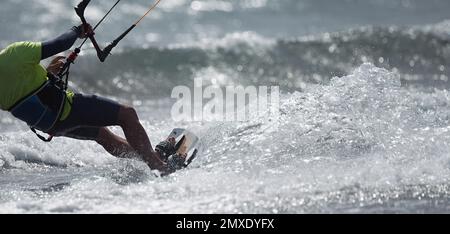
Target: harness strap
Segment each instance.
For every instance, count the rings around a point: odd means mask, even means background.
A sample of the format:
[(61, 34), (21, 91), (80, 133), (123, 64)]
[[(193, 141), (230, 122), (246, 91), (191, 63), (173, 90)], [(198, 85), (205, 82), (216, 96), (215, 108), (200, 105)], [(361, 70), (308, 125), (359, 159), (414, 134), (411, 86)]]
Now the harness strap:
[[(53, 74), (49, 72), (48, 75), (49, 80), (50, 78), (50, 82), (54, 82), (55, 85), (58, 86), (64, 90), (65, 93), (67, 89), (67, 83), (63, 83), (63, 81), (59, 78), (57, 77)], [(63, 99), (60, 106), (58, 111), (58, 115), (52, 127), (52, 129), (59, 120), (60, 120), (63, 113), (63, 109), (65, 104), (66, 98), (67, 98), (65, 94), (63, 95)], [(36, 129), (32, 127), (30, 127), (31, 131), (36, 134), (37, 137), (44, 142), (48, 143), (52, 141), (54, 137), (54, 136), (49, 134), (48, 138), (46, 138), (38, 133)], [(67, 82), (69, 72), (67, 70), (67, 74), (66, 81)]]
[(50, 137), (46, 138), (38, 133), (37, 133), (36, 129), (35, 129), (31, 127), (30, 126), (31, 131), (36, 134), (37, 137), (41, 140), (45, 142), (47, 142), (47, 143), (52, 141), (54, 136), (50, 135), (48, 136)]
[(15, 109), (23, 103), (29, 98), (34, 95), (35, 95), (41, 91), (45, 88), (49, 81), (46, 81), (40, 86), (36, 89), (32, 91), (32, 92), (21, 99), (15, 103), (12, 107), (8, 109), (9, 112), (13, 112), (14, 110)]
[[(55, 119), (51, 120), (45, 129), (40, 129), (46, 132), (51, 130), (56, 124), (60, 120), (63, 113), (63, 109), (67, 98), (65, 90), (67, 86), (66, 87), (63, 80), (50, 73), (47, 76), (48, 80), (41, 86), (19, 101), (11, 108), (10, 107), (10, 112), (13, 113), (23, 104), (35, 96), (39, 98), (41, 102), (44, 100), (54, 100), (58, 99), (51, 109), (55, 114)], [(39, 139), (45, 142), (50, 142), (53, 138), (52, 134), (47, 138), (37, 133), (36, 125), (40, 123), (49, 109), (47, 105), (46, 109), (35, 123), (31, 122), (27, 122), (32, 132), (36, 134)], [(47, 94), (46, 92), (58, 92), (59, 94), (55, 96), (50, 93)], [(44, 90), (50, 88), (49, 90)], [(49, 103), (44, 101), (44, 103)]]

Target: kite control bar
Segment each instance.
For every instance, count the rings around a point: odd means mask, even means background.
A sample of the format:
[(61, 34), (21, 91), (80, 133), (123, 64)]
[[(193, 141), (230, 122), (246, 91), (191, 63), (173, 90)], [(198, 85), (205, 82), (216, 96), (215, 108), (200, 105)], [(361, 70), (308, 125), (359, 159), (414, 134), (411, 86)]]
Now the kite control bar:
[[(101, 49), (96, 40), (94, 36), (95, 35), (94, 31), (106, 18), (111, 12), (118, 4), (122, 0), (118, 0), (105, 15), (97, 24), (93, 29), (93, 32), (83, 41), (81, 45), (74, 50), (67, 58), (59, 73), (58, 72), (57, 77), (61, 82), (65, 77), (65, 82), (63, 82), (64, 86), (64, 90), (67, 90), (69, 74), (70, 72), (70, 67), (75, 61), (80, 53), (83, 46), (89, 38), (94, 46), (97, 52), (98, 59), (102, 62), (104, 62), (108, 56), (110, 51), (106, 53)], [(76, 13), (79, 17), (81, 19), (82, 23), (86, 31), (88, 27), (87, 21), (85, 17), (85, 11), (91, 0), (83, 0), (74, 8)]]
[[(84, 45), (87, 39), (90, 39), (96, 50), (97, 54), (98, 57), (101, 62), (104, 62), (109, 55), (111, 51), (106, 52), (100, 48), (94, 36), (95, 34), (96, 33), (91, 33), (85, 40), (76, 50), (77, 52), (77, 50), (81, 51), (82, 46)], [(86, 30), (88, 26), (87, 20), (85, 18), (84, 14), (87, 7), (90, 2), (90, 0), (84, 0), (78, 4), (75, 8), (75, 11), (81, 20), (81, 21), (84, 26)], [(94, 30), (101, 24), (121, 0), (118, 0), (102, 19), (97, 24), (93, 29)]]
[[(123, 33), (106, 47), (102, 50), (94, 37), (95, 33), (93, 33), (86, 38), (82, 44), (75, 50), (75, 53), (79, 54), (83, 45), (84, 45), (87, 39), (90, 39), (96, 50), (98, 58), (102, 62), (104, 62), (111, 52), (118, 44), (122, 40), (148, 15), (151, 11), (155, 9), (162, 0), (157, 0), (141, 18)], [(76, 13), (81, 20), (86, 29), (88, 24), (84, 15), (86, 9), (90, 2), (90, 0), (84, 0), (79, 3), (75, 9)], [(100, 25), (118, 4), (122, 0), (117, 0), (117, 1), (99, 22), (93, 29), (93, 32)]]
[[(79, 3), (77, 7), (75, 7), (76, 14), (78, 15), (85, 29), (87, 29), (87, 26), (88, 24), (86, 20), (84, 15), (86, 7), (87, 7), (90, 2), (90, 0), (84, 0), (80, 3)], [(98, 56), (101, 62), (104, 62), (107, 56), (105, 56), (103, 51), (102, 50), (99, 46), (94, 36), (95, 34), (96, 33), (91, 33), (88, 37), (91, 41), (95, 48), (97, 52), (97, 56)], [(81, 46), (79, 49), (81, 50)]]
[[(64, 89), (67, 89), (69, 73), (71, 64), (73, 64), (81, 51), (82, 47), (89, 38), (97, 52), (97, 56), (101, 62), (104, 62), (110, 54), (113, 49), (117, 46), (119, 42), (123, 39), (144, 19), (151, 11), (155, 9), (162, 0), (157, 0), (143, 16), (135, 23), (117, 38), (115, 40), (102, 50), (94, 37), (95, 33), (94, 33), (97, 28), (108, 16), (121, 0), (117, 0), (116, 2), (104, 16), (97, 24), (93, 29), (91, 34), (83, 41), (81, 45), (74, 50), (66, 59), (66, 61), (61, 70), (56, 76), (62, 80), (65, 76), (65, 85)], [(85, 17), (85, 11), (91, 0), (82, 0), (74, 9), (81, 21), (86, 31), (88, 27), (88, 23)]]

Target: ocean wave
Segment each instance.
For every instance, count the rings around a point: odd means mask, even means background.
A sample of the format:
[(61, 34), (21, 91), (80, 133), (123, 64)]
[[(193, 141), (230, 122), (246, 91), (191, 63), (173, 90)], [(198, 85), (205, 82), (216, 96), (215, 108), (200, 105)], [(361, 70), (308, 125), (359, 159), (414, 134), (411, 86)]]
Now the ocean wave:
[[(288, 40), (276, 40), (263, 37), (253, 33), (244, 33), (232, 34), (220, 40), (204, 40), (197, 43), (173, 46), (165, 48), (127, 49), (111, 56), (106, 63), (101, 64), (92, 56), (82, 57), (73, 69), (73, 81), (77, 88), (89, 92), (99, 92), (103, 94), (111, 94), (133, 99), (159, 98), (168, 97), (172, 88), (179, 85), (193, 86), (193, 79), (201, 77), (207, 83), (219, 76), (226, 77), (227, 82), (222, 85), (240, 84), (245, 85), (279, 85), (283, 91), (301, 90), (308, 84), (327, 84), (332, 76), (344, 76), (362, 64), (368, 62), (399, 73), (404, 86), (433, 90), (434, 88), (443, 89), (449, 87), (448, 79), (450, 72), (448, 65), (450, 61), (450, 43), (448, 38), (427, 26), (421, 29), (393, 27), (365, 27), (342, 32), (330, 33)], [(206, 76), (212, 70), (214, 75)], [(438, 25), (434, 29), (443, 27)]]
[[(376, 67), (371, 64), (364, 64), (348, 76), (333, 78), (328, 85), (320, 85), (309, 88), (303, 92), (297, 92), (284, 96), (281, 101), (281, 117), (276, 120), (277, 128), (273, 129), (274, 121), (256, 117), (247, 123), (224, 123), (210, 128), (207, 132), (207, 151), (200, 159), (202, 168), (214, 168), (214, 173), (237, 173), (248, 177), (269, 179), (274, 176), (279, 180), (293, 182), (284, 184), (287, 188), (314, 187), (314, 191), (332, 191), (347, 186), (377, 187), (378, 189), (423, 184), (438, 184), (447, 183), (449, 174), (450, 128), (450, 94), (446, 91), (437, 91), (431, 94), (411, 92), (402, 88), (398, 74)], [(266, 188), (276, 194), (278, 190), (277, 185)]]

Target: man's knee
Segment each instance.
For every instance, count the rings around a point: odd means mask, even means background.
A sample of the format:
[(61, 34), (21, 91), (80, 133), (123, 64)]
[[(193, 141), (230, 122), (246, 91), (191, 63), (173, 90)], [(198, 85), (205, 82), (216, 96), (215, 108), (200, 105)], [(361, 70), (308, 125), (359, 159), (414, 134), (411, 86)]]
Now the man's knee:
[(135, 122), (139, 122), (139, 119), (136, 111), (133, 107), (127, 106), (123, 106), (120, 108), (119, 115), (119, 122), (121, 126), (128, 124), (126, 123)]
[(94, 140), (98, 143), (102, 144), (109, 141), (110, 137), (110, 131), (106, 128), (100, 128), (99, 131), (97, 138)]

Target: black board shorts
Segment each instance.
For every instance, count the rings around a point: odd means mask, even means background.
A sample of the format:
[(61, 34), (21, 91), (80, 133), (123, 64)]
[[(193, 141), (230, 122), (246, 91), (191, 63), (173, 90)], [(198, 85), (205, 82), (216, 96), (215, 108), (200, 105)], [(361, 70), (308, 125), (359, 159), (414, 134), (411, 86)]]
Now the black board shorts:
[(48, 133), (56, 137), (63, 136), (83, 140), (96, 140), (99, 134), (99, 130), (103, 127), (119, 125), (118, 117), (121, 106), (120, 104), (112, 100), (93, 95), (74, 94), (71, 112), (66, 119), (57, 123)]

